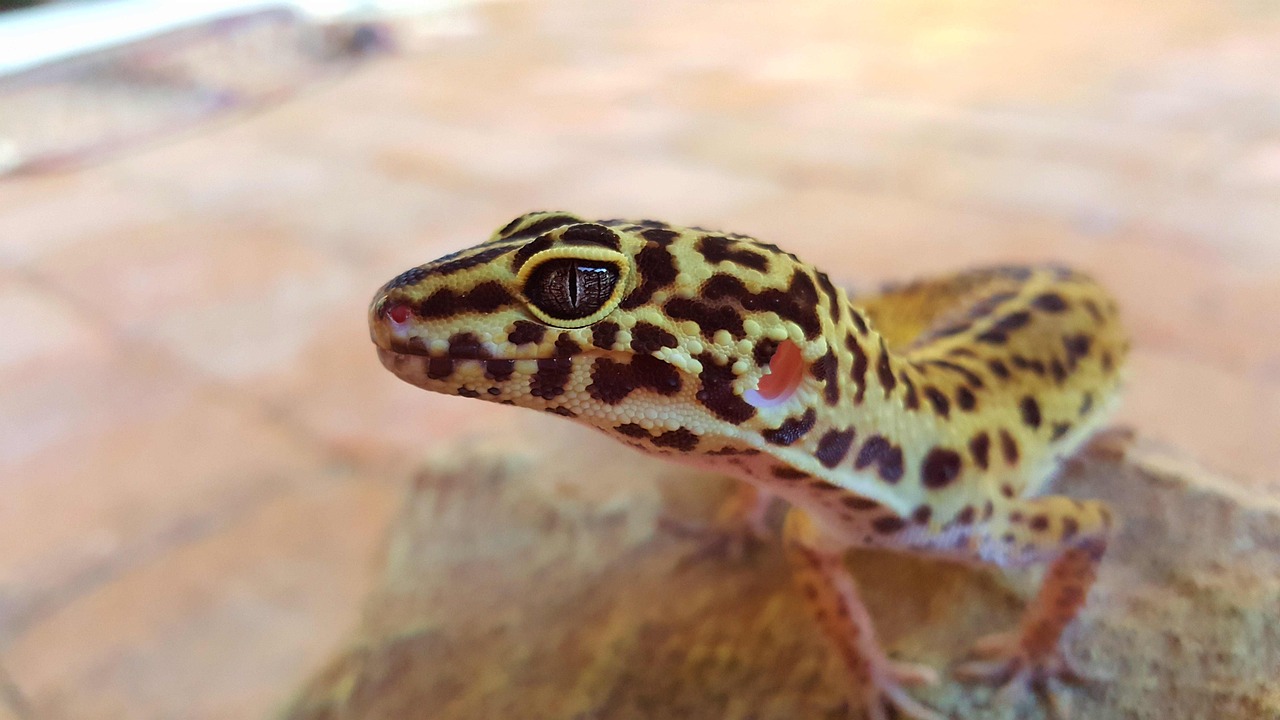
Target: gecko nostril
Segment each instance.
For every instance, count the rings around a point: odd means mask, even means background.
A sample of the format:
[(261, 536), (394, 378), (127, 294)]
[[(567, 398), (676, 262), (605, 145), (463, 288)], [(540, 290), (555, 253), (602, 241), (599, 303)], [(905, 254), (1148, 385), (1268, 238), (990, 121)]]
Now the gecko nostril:
[(401, 303), (396, 303), (386, 308), (385, 313), (387, 317), (397, 324), (402, 324), (408, 321), (411, 315), (411, 311), (408, 305)]

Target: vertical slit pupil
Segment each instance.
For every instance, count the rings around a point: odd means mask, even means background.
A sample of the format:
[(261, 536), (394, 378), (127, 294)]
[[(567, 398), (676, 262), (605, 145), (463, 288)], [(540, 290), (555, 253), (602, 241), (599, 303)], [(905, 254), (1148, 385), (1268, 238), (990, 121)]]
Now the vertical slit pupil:
[(618, 269), (613, 263), (566, 259), (548, 260), (533, 271), (526, 286), (526, 293), (531, 302), (550, 315), (561, 318), (574, 319), (585, 317), (596, 311), (611, 297), (619, 275)]

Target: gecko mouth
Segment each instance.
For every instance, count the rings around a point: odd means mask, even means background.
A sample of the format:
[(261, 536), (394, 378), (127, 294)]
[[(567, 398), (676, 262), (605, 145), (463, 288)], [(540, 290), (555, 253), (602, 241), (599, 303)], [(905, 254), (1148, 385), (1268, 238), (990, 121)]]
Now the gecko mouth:
[[(377, 352), (381, 364), (388, 370), (405, 380), (418, 385), (417, 380), (431, 380), (440, 381), (457, 376), (459, 372), (474, 370), (482, 371), (484, 377), (497, 382), (505, 381), (515, 375), (541, 371), (568, 372), (572, 369), (575, 357), (509, 357), (505, 358), (477, 357), (450, 353), (438, 354), (426, 352), (419, 348), (407, 353), (396, 347), (388, 348), (379, 346)], [(522, 370), (517, 364), (530, 364)]]

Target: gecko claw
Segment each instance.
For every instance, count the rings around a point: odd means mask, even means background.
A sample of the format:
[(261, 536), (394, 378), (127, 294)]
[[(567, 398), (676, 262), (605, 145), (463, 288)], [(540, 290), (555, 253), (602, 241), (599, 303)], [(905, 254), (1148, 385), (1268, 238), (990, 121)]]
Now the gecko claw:
[(982, 638), (975, 644), (971, 654), (981, 659), (971, 660), (959, 665), (954, 674), (963, 682), (981, 683), (999, 688), (995, 699), (998, 704), (1016, 705), (1028, 694), (1032, 694), (1046, 711), (1047, 717), (1059, 720), (1069, 717), (1069, 698), (1062, 697), (1050, 687), (1050, 680), (1074, 687), (1083, 687), (1099, 680), (1080, 673), (1062, 651), (1058, 650), (1043, 657), (1032, 657), (1022, 649), (1017, 633), (1002, 633)]

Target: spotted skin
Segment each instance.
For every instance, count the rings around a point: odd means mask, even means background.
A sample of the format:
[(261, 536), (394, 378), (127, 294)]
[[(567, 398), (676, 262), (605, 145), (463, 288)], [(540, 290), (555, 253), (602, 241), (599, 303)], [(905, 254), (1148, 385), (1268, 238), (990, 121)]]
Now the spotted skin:
[[(596, 428), (639, 450), (734, 476), (750, 484), (752, 497), (781, 496), (793, 507), (784, 538), (821, 623), (836, 643), (874, 717), (887, 702), (909, 717), (935, 717), (898, 687), (904, 680), (883, 658), (838, 552), (852, 546), (881, 546), (1005, 566), (1050, 563), (1050, 572), (1014, 642), (1006, 643), (978, 676), (1042, 686), (1059, 669), (1058, 638), (1082, 605), (1111, 531), (1111, 514), (1102, 505), (1037, 495), (1048, 478), (1103, 423), (1117, 396), (1128, 343), (1113, 300), (1087, 276), (1062, 267), (995, 267), (899, 285), (852, 299), (826, 275), (780, 248), (742, 235), (671, 226), (658, 221), (588, 220), (563, 212), (537, 212), (514, 219), (484, 243), (402, 273), (377, 292), (368, 315), (381, 363), (403, 380), (428, 390), (543, 410)], [(743, 517), (759, 517), (757, 504), (742, 502)], [(846, 620), (830, 621), (844, 607)]]

